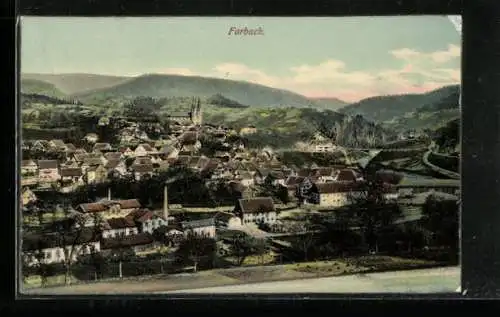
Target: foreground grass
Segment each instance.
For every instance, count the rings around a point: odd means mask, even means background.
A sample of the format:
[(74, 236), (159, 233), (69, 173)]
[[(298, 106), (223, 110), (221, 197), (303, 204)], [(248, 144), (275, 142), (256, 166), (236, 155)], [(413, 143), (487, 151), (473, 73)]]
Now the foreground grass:
[[(62, 275), (58, 275), (52, 276), (46, 278), (45, 286), (42, 286), (42, 280), (41, 276), (37, 275), (27, 276), (29, 277), (24, 278), (23, 283), (23, 288), (26, 289), (45, 287), (57, 286), (64, 285), (65, 283), (65, 277), (63, 273)], [(77, 283), (80, 281), (75, 277), (73, 276), (70, 276), (70, 284)]]
[[(125, 278), (121, 280), (112, 279), (106, 280), (101, 280), (96, 283), (80, 283), (76, 278), (72, 277), (71, 282), (71, 288), (64, 287), (64, 276), (60, 275), (48, 278), (45, 288), (53, 288), (60, 285), (69, 290), (74, 289), (85, 293), (97, 291), (100, 287), (104, 288), (119, 289), (124, 285), (128, 292), (133, 292), (136, 288), (161, 289), (166, 289), (170, 290), (219, 286), (234, 284), (267, 282), (324, 277), (328, 277), (366, 273), (420, 269), (443, 266), (437, 262), (386, 256), (371, 255), (355, 258), (350, 258), (325, 261), (318, 261), (279, 265), (254, 265), (262, 263), (261, 257), (248, 257), (242, 266), (225, 269), (218, 269), (194, 273), (167, 275), (156, 275)], [(41, 277), (33, 276), (24, 280), (24, 289), (32, 289), (41, 288)]]

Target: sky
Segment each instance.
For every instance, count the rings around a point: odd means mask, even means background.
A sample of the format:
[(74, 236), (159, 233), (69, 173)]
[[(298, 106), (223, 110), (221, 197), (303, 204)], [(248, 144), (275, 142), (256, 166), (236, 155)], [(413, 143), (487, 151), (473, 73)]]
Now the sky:
[[(416, 93), (426, 92), (447, 85), (460, 83), (461, 37), (446, 16), (401, 16), (397, 17), (316, 17), (291, 18), (233, 17), (185, 17), (131, 18), (21, 17), (21, 45), (20, 60), (22, 73), (85, 73), (127, 76), (138, 76), (144, 74), (174, 74), (243, 80), (276, 88), (285, 89), (310, 97), (335, 97), (350, 102), (377, 95)], [(228, 35), (230, 27), (254, 29), (262, 27), (263, 35)]]

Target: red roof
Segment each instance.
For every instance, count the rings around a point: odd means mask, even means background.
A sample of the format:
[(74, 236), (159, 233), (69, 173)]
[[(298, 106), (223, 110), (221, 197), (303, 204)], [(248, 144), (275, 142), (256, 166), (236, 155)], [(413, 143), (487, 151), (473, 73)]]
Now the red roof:
[(79, 204), (77, 208), (82, 210), (84, 212), (101, 212), (107, 210), (107, 208), (104, 204), (100, 203), (89, 203), (85, 204)]
[(141, 223), (148, 220), (153, 218), (154, 214), (153, 212), (147, 209), (140, 209), (133, 211), (126, 217), (134, 221), (141, 222)]

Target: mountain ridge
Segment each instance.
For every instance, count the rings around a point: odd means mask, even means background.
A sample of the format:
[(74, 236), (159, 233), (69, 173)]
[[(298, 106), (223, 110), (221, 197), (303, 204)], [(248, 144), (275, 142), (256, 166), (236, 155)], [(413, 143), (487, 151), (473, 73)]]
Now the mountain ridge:
[[(460, 85), (448, 85), (423, 94), (406, 94), (383, 96), (379, 96), (367, 98), (355, 103), (350, 104), (338, 110), (344, 114), (354, 115), (359, 114), (372, 121), (379, 122), (387, 122), (404, 116), (411, 112), (415, 112), (419, 109), (427, 107), (429, 111), (435, 106), (436, 110), (447, 109), (451, 109), (456, 107), (447, 106), (446, 103), (454, 102), (453, 97), (454, 95), (458, 100)], [(446, 104), (439, 106), (435, 105), (443, 101)]]

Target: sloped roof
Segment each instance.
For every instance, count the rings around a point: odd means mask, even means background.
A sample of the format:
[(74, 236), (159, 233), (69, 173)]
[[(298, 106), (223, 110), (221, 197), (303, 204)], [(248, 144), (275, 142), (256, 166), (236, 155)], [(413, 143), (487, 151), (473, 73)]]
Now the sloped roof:
[(273, 201), (271, 197), (257, 197), (249, 199), (239, 199), (238, 202), (240, 209), (241, 213), (258, 213), (275, 211), (275, 207)]
[(64, 177), (75, 177), (80, 176), (82, 175), (82, 171), (80, 167), (79, 169), (78, 167), (76, 168), (62, 168), (60, 172), (61, 176)]
[(152, 244), (155, 241), (152, 235), (148, 233), (141, 233), (136, 235), (131, 235), (122, 237), (102, 239), (101, 245), (101, 249), (110, 249), (124, 247), (131, 247), (135, 246)]
[(54, 169), (58, 168), (58, 164), (59, 165), (57, 160), (40, 160), (39, 159), (38, 164), (39, 169)]

